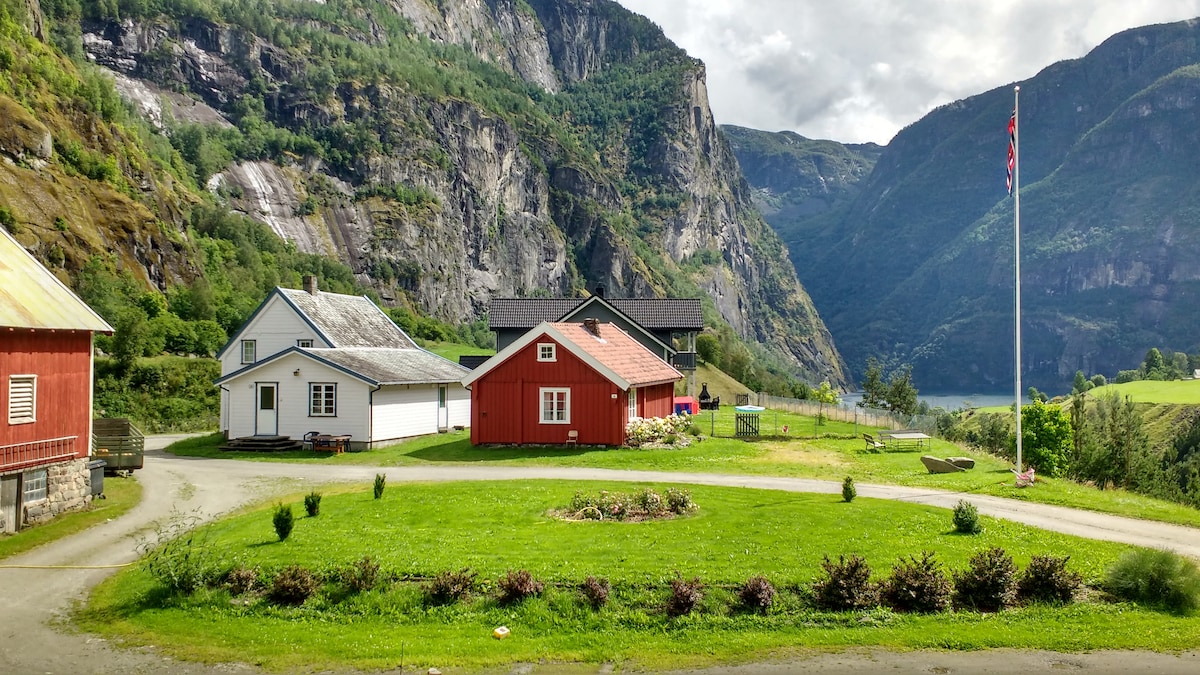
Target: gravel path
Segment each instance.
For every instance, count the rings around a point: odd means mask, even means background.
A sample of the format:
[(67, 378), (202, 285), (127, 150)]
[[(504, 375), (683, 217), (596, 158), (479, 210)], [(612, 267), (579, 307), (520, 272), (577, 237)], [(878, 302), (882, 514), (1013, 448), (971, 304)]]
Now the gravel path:
[[(476, 464), (387, 468), (269, 463), (173, 457), (159, 451), (179, 436), (148, 437), (146, 468), (136, 474), (144, 487), (144, 501), (121, 518), (4, 561), (0, 567), (0, 674), (69, 673), (173, 673), (181, 675), (259, 671), (248, 664), (200, 665), (169, 660), (149, 650), (114, 649), (95, 636), (76, 634), (57, 624), (75, 602), (84, 600), (89, 589), (115, 571), (111, 566), (135, 561), (137, 541), (174, 511), (210, 518), (281, 492), (294, 492), (319, 483), (354, 481), (370, 482), (376, 472), (387, 472), (389, 483), (407, 481), (512, 480), (533, 478), (684, 483), (837, 494), (841, 483), (821, 480), (577, 468), (484, 466)], [(830, 654), (796, 655), (780, 661), (694, 671), (715, 675), (806, 672), (857, 673), (884, 669), (899, 673), (996, 673), (1023, 670), (1067, 669), (1093, 673), (1155, 673), (1200, 672), (1200, 650), (1176, 656), (1133, 652), (1078, 654), (1001, 650), (981, 652), (890, 652), (878, 650), (860, 650)], [(972, 494), (968, 497), (982, 513), (1082, 537), (1168, 548), (1200, 559), (1200, 530), (1179, 526)], [(927, 489), (859, 484), (858, 495), (951, 508), (963, 495)], [(512, 672), (554, 672), (554, 667), (520, 664)], [(66, 566), (89, 566), (97, 569), (61, 569)]]

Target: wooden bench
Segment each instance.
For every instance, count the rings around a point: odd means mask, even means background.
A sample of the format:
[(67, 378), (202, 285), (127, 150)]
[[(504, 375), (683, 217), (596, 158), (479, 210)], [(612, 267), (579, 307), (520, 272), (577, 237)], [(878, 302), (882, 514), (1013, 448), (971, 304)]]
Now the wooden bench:
[(311, 439), (313, 450), (317, 452), (325, 451), (337, 454), (341, 454), (349, 449), (349, 443), (352, 435), (330, 435), (322, 434), (315, 436)]
[(864, 433), (863, 435), (866, 445), (865, 450), (873, 452), (878, 452), (886, 448), (885, 443), (880, 440), (878, 440), (870, 434)]

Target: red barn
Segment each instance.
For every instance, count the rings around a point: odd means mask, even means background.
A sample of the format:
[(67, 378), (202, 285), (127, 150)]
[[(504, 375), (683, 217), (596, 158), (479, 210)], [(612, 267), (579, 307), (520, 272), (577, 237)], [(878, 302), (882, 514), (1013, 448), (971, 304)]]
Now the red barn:
[(0, 531), (12, 532), (24, 525), (46, 520), (60, 513), (85, 506), (91, 498), (88, 464), (90, 449), (93, 383), (92, 341), (94, 333), (111, 333), (113, 329), (4, 231), (0, 229)]
[(675, 383), (684, 376), (616, 325), (588, 319), (581, 323), (542, 323), (500, 351), (462, 381), (471, 391), (471, 440), (473, 444), (559, 445), (571, 442), (586, 445), (623, 446), (627, 421), (637, 417), (665, 417), (671, 415)]

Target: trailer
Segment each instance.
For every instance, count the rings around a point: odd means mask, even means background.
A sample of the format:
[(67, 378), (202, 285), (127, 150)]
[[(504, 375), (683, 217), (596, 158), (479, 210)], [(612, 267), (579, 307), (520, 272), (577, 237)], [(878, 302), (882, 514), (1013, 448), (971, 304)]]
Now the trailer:
[(106, 461), (105, 473), (114, 474), (119, 471), (131, 471), (143, 468), (144, 458), (144, 434), (126, 418), (107, 418), (93, 420), (92, 449), (93, 458)]

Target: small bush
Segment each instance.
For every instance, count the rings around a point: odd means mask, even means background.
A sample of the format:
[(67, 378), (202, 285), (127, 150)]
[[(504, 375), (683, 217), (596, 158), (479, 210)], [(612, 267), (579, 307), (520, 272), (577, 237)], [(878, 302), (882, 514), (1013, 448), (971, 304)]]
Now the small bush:
[(976, 534), (981, 533), (982, 529), (979, 523), (977, 508), (972, 504), (964, 500), (960, 500), (954, 508), (953, 515), (953, 521), (956, 532), (967, 534)]
[(503, 605), (516, 604), (530, 597), (541, 595), (544, 589), (544, 584), (536, 580), (528, 570), (509, 570), (498, 580), (497, 587), (499, 594), (499, 602)]
[(247, 567), (240, 564), (233, 568), (225, 575), (224, 584), (229, 590), (232, 595), (237, 596), (243, 595), (255, 589), (259, 583), (259, 575), (256, 569)]
[(698, 577), (686, 580), (678, 576), (670, 582), (671, 591), (666, 604), (666, 613), (671, 617), (679, 617), (690, 613), (698, 607), (702, 601), (704, 596), (703, 592), (704, 586)]
[(968, 569), (954, 575), (954, 603), (957, 607), (988, 611), (998, 611), (1013, 603), (1016, 589), (1016, 566), (1011, 557), (1001, 548), (995, 547), (979, 552), (970, 558)]
[(676, 488), (668, 488), (665, 495), (667, 507), (671, 512), (680, 515), (691, 512), (697, 508), (696, 504), (692, 500), (691, 495), (689, 491)]
[(315, 517), (319, 515), (322, 496), (320, 493), (314, 491), (304, 497), (304, 507), (308, 517)]
[(386, 485), (386, 475), (381, 473), (377, 473), (374, 478), (373, 489), (374, 498), (379, 500), (382, 496)]
[(847, 476), (842, 483), (842, 495), (844, 502), (850, 503), (856, 498), (857, 494), (855, 486), (852, 477)]
[(767, 578), (760, 576), (755, 576), (747, 580), (740, 589), (738, 594), (739, 604), (749, 610), (765, 613), (773, 605), (776, 595), (776, 590)]
[(1107, 571), (1104, 583), (1104, 590), (1121, 599), (1141, 603), (1184, 614), (1200, 609), (1200, 571), (1191, 560), (1170, 551), (1159, 549), (1137, 549), (1126, 553)]
[(220, 576), (218, 566), (222, 553), (208, 541), (208, 530), (196, 530), (202, 519), (198, 516), (173, 513), (167, 523), (156, 528), (153, 539), (140, 540), (136, 548), (144, 557), (146, 568), (157, 581), (170, 592), (187, 595), (204, 586)]
[(668, 510), (664, 498), (651, 488), (645, 488), (636, 494), (634, 500), (638, 508), (649, 517), (658, 517)]
[(477, 574), (468, 568), (457, 571), (444, 571), (439, 573), (424, 586), (425, 602), (431, 605), (449, 605), (469, 597)]
[(920, 557), (914, 556), (903, 558), (894, 566), (890, 577), (883, 585), (881, 594), (884, 603), (898, 611), (925, 613), (932, 613), (946, 610), (950, 604), (952, 586), (940, 563), (935, 560), (933, 552), (925, 551)]
[(294, 516), (291, 505), (278, 504), (273, 515), (273, 525), (280, 541), (286, 540), (290, 535), (294, 526)]
[(611, 589), (611, 585), (607, 578), (599, 578), (592, 576), (588, 576), (583, 583), (582, 588), (584, 596), (593, 609), (597, 610), (607, 604)]
[(286, 568), (276, 575), (268, 595), (272, 602), (282, 605), (301, 605), (318, 590), (319, 583), (312, 573), (304, 567), (294, 565)]
[(1059, 557), (1044, 555), (1035, 555), (1017, 580), (1017, 597), (1024, 602), (1041, 602), (1063, 604), (1070, 603), (1082, 580), (1081, 575), (1065, 570), (1070, 556)]
[(350, 565), (342, 574), (343, 581), (351, 590), (357, 593), (368, 591), (374, 588), (377, 584), (379, 579), (380, 565), (369, 556), (365, 556)]
[(878, 587), (870, 581), (871, 571), (865, 560), (860, 556), (852, 555), (847, 559), (844, 555), (840, 555), (837, 562), (832, 561), (825, 555), (822, 565), (825, 575), (813, 584), (814, 601), (820, 609), (839, 611), (863, 609), (878, 605)]

